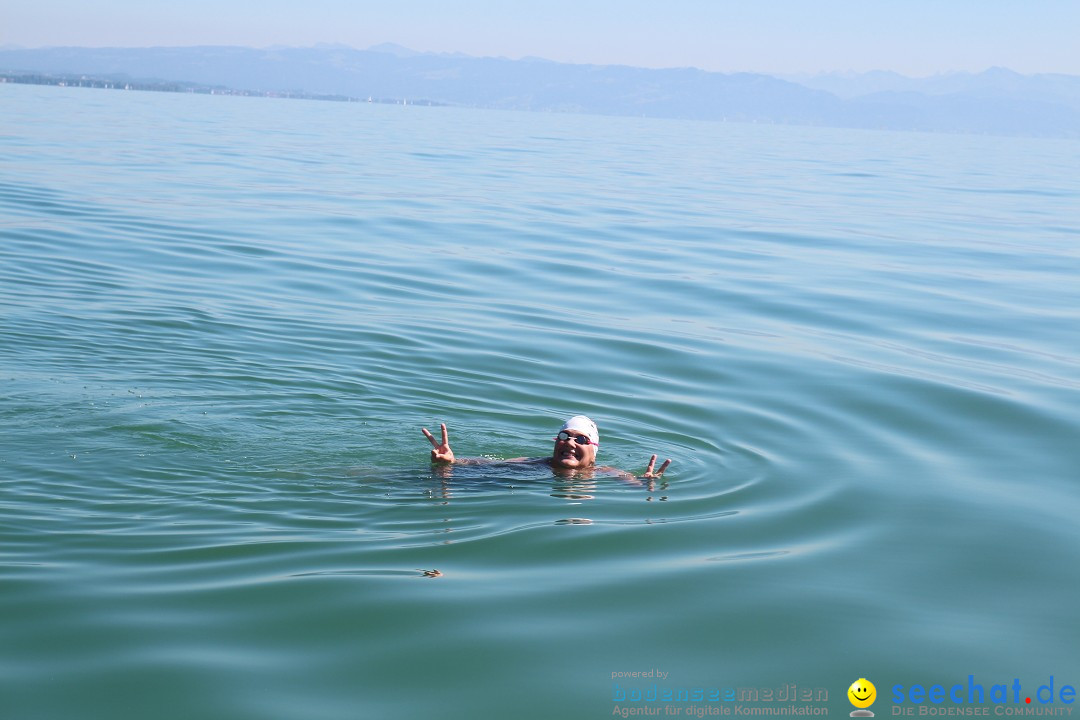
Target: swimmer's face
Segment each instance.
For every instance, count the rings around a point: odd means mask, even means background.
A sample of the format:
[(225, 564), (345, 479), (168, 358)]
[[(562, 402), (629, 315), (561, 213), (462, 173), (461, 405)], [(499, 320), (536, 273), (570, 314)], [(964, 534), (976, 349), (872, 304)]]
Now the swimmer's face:
[[(579, 444), (575, 439), (563, 440), (556, 438), (553, 451), (552, 462), (553, 467), (578, 469), (592, 466), (595, 462), (597, 446), (593, 444)], [(580, 433), (571, 431), (572, 436)]]

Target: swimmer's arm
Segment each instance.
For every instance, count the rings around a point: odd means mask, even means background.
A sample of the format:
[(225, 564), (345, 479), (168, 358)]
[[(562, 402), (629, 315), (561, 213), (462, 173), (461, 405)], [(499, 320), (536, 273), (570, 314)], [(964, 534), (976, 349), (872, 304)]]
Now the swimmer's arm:
[(458, 458), (453, 461), (453, 464), (464, 465), (484, 465), (514, 463), (533, 463), (546, 461), (548, 458), (530, 458), (524, 457), (505, 459), (500, 459), (481, 457), (470, 457), (468, 458)]
[(449, 444), (447, 427), (445, 423), (441, 423), (441, 441), (436, 439), (427, 428), (422, 428), (422, 432), (432, 445), (431, 456), (431, 462), (435, 464), (448, 465), (483, 465), (503, 463), (532, 463), (548, 461), (548, 458), (514, 458), (506, 460), (500, 460), (481, 457), (456, 458)]
[(601, 466), (596, 468), (596, 472), (615, 477), (626, 483), (639, 486), (643, 484), (636, 476), (626, 471), (610, 466)]
[(661, 478), (664, 473), (671, 463), (671, 459), (666, 459), (659, 468), (654, 470), (657, 455), (653, 454), (651, 457), (645, 473), (640, 478), (626, 471), (614, 467), (606, 466), (598, 468), (599, 471), (613, 475), (623, 481), (636, 486), (643, 486), (647, 484), (651, 486), (651, 482), (647, 483), (642, 480), (650, 481)]

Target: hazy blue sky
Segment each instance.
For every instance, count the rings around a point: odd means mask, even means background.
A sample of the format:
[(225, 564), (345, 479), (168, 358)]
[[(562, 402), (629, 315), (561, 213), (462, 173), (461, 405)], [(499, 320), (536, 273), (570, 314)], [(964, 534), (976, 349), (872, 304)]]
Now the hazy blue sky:
[(199, 0), (1, 0), (0, 5), (0, 46), (131, 46), (221, 44), (255, 46), (339, 43), (361, 48), (384, 42), (395, 42), (417, 50), (517, 57), (533, 55), (566, 62), (671, 67), (693, 66), (723, 72), (815, 73), (820, 71), (885, 69), (918, 76), (949, 71), (977, 71), (1000, 65), (1023, 73), (1050, 72), (1080, 74), (1080, 0), (675, 0), (625, 3), (617, 0), (546, 0), (539, 2), (492, 0)]

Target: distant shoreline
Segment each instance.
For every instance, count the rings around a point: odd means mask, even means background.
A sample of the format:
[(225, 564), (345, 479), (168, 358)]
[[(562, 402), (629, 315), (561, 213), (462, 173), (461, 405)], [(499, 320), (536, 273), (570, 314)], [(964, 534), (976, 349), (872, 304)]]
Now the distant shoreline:
[(414, 105), (433, 107), (448, 107), (449, 103), (433, 101), (424, 99), (359, 97), (335, 94), (321, 94), (304, 92), (256, 91), (231, 88), (223, 86), (174, 81), (140, 80), (119, 79), (92, 75), (0, 72), (0, 84), (14, 84), (152, 92), (157, 92), (288, 99), (381, 104)]

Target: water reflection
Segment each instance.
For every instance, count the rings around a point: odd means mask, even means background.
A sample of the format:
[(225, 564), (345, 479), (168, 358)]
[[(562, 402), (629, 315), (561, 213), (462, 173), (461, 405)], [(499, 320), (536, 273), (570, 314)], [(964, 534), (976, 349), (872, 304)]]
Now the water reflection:
[[(425, 498), (446, 508), (439, 527), (431, 531), (439, 534), (456, 533), (470, 529), (476, 530), (475, 517), (462, 514), (469, 501), (506, 492), (536, 496), (537, 512), (543, 513), (541, 495), (572, 505), (581, 505), (599, 500), (601, 504), (593, 507), (603, 515), (602, 502), (628, 498), (626, 490), (634, 491), (628, 496), (636, 500), (643, 497), (635, 491), (642, 491), (645, 502), (667, 501), (669, 484), (661, 478), (638, 478), (613, 468), (597, 467), (570, 469), (509, 464), (499, 467), (437, 464), (431, 467), (431, 482), (423, 491)], [(597, 521), (590, 517), (574, 516), (555, 519), (545, 518), (544, 522), (559, 525), (591, 525)], [(444, 537), (443, 544), (450, 544), (456, 540)], [(465, 536), (457, 536), (456, 541), (463, 540)], [(455, 511), (448, 510), (451, 505), (455, 505)], [(475, 533), (465, 532), (471, 538)]]
[(455, 496), (455, 492), (474, 492), (500, 487), (511, 490), (528, 486), (533, 486), (542, 481), (551, 483), (551, 497), (574, 502), (594, 500), (602, 479), (617, 479), (622, 486), (641, 489), (649, 492), (648, 501), (668, 499), (666, 495), (657, 497), (653, 494), (659, 489), (662, 493), (668, 489), (668, 483), (661, 478), (638, 478), (623, 471), (608, 467), (573, 469), (544, 467), (540, 473), (534, 465), (522, 472), (519, 465), (508, 463), (496, 472), (484, 466), (458, 466), (447, 464), (432, 465), (432, 479), (438, 480), (437, 488), (427, 490), (428, 495), (448, 501)]
[(594, 500), (597, 484), (591, 472), (585, 477), (583, 472), (570, 474), (564, 477), (557, 477), (553, 484), (550, 496), (555, 498), (577, 502)]

